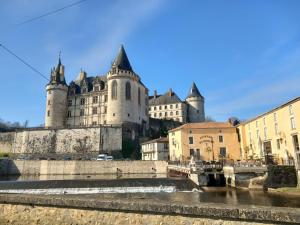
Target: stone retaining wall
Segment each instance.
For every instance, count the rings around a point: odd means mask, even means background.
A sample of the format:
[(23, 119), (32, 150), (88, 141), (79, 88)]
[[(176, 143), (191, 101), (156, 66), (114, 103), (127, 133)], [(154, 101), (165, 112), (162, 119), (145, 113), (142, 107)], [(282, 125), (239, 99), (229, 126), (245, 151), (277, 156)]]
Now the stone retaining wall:
[(255, 224), (259, 223), (266, 224), (272, 224), (276, 223), (283, 224), (293, 224), (300, 223), (300, 209), (295, 209), (276, 207), (256, 207), (244, 205), (237, 206), (213, 203), (209, 204), (185, 205), (179, 202), (175, 203), (157, 202), (138, 200), (116, 200), (112, 201), (99, 199), (87, 198), (78, 198), (62, 196), (43, 196), (21, 195), (0, 195), (0, 223), (9, 224), (102, 224), (145, 224), (149, 225), (154, 224), (194, 224), (192, 225), (201, 224)]
[(0, 175), (63, 175), (86, 174), (92, 175), (95, 174), (112, 174), (116, 173), (133, 174), (167, 174), (167, 161), (100, 161), (59, 161), (37, 160), (0, 160)]
[(50, 129), (43, 128), (27, 129), (14, 132), (0, 133), (0, 152), (19, 154), (40, 154), (45, 155), (50, 153), (53, 154), (87, 154), (91, 152), (107, 152), (111, 154), (115, 151), (120, 151), (122, 148), (122, 126), (99, 126), (97, 127), (88, 127), (64, 129)]

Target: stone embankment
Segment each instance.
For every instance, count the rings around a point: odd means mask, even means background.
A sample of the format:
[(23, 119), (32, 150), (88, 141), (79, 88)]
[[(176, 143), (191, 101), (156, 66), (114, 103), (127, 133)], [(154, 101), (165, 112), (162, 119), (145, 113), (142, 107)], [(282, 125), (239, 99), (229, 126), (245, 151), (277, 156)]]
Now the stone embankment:
[(164, 224), (191, 224), (195, 225), (222, 224), (234, 225), (243, 224), (293, 224), (300, 223), (300, 209), (296, 209), (276, 207), (269, 207), (237, 206), (221, 204), (186, 204), (170, 202), (166, 201), (152, 202), (146, 199), (131, 199), (123, 200), (99, 198), (89, 198), (86, 196), (79, 197), (69, 196), (49, 196), (15, 195), (0, 195), (0, 224), (18, 224), (22, 225), (29, 224), (118, 224), (145, 224), (149, 225)]
[(0, 175), (72, 175), (76, 174), (80, 175), (85, 174), (91, 175), (96, 174), (113, 174), (117, 173), (122, 174), (167, 174), (167, 161), (115, 161), (117, 160), (109, 161), (62, 161), (56, 160), (52, 161), (44, 160), (0, 160)]

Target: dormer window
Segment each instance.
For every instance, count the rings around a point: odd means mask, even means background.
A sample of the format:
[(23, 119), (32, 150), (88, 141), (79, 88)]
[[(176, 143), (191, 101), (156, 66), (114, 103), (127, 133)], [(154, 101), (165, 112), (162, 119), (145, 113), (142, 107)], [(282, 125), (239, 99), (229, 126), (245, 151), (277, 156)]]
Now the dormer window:
[(114, 68), (116, 67), (112, 68), (112, 74), (116, 74), (116, 68)]
[(82, 93), (86, 93), (87, 89), (86, 88), (82, 88)]

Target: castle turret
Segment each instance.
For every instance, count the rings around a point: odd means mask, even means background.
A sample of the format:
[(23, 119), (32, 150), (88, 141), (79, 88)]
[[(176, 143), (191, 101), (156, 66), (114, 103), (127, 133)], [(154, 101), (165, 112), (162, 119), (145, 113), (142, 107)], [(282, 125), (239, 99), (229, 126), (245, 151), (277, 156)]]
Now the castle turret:
[(205, 120), (204, 102), (204, 98), (200, 93), (195, 83), (193, 82), (192, 86), (186, 99), (187, 105), (187, 121), (191, 123), (202, 122), (206, 121)]
[(111, 69), (108, 73), (107, 77), (108, 87), (108, 97), (109, 103), (107, 107), (107, 124), (119, 124), (129, 122), (139, 124), (148, 124), (148, 95), (147, 90), (141, 82), (140, 78), (133, 70), (128, 59), (127, 55), (123, 46), (122, 45), (115, 60), (112, 65)]
[(56, 68), (51, 69), (51, 73), (50, 80), (46, 87), (47, 96), (46, 99), (46, 108), (45, 123), (45, 127), (62, 127), (66, 125), (67, 100), (68, 87), (65, 80), (64, 71), (64, 67), (61, 63), (61, 60), (59, 56), (58, 66), (57, 64)]

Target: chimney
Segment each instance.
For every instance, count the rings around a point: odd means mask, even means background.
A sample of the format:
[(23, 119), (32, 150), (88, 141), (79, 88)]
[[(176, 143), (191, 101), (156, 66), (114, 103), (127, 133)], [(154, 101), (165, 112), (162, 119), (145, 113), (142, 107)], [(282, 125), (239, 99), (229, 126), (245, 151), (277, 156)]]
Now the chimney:
[(157, 92), (158, 91), (154, 90), (154, 98), (157, 98)]
[(172, 94), (173, 93), (171, 88), (170, 87), (168, 94), (171, 98)]

